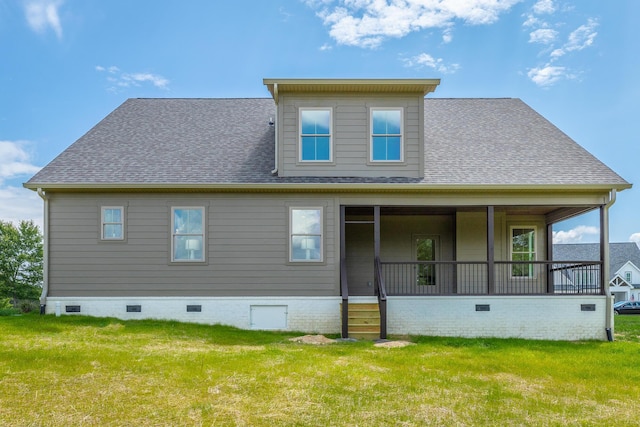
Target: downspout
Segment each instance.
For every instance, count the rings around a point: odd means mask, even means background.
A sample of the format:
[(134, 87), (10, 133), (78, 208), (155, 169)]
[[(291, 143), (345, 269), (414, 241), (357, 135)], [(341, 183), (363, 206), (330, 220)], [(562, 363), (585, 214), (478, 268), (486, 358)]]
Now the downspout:
[(603, 252), (603, 282), (606, 298), (606, 332), (608, 341), (613, 341), (614, 324), (613, 317), (613, 299), (608, 284), (610, 274), (609, 231), (609, 208), (616, 202), (616, 190), (612, 189), (609, 196), (609, 200), (605, 204), (602, 211), (602, 216), (601, 233), (602, 239), (601, 244), (604, 243)]
[(278, 106), (278, 84), (274, 82), (273, 91), (273, 95), (274, 101), (276, 105), (276, 116), (274, 120), (275, 140), (274, 138), (275, 143), (274, 152), (274, 168), (271, 172), (272, 175), (277, 175), (278, 171), (278, 119), (279, 115)]
[(42, 292), (40, 298), (40, 314), (45, 314), (46, 306), (46, 301), (48, 294), (49, 261), (49, 234), (48, 236), (49, 228), (49, 198), (43, 189), (38, 187), (37, 192), (44, 202), (43, 234), (43, 277)]

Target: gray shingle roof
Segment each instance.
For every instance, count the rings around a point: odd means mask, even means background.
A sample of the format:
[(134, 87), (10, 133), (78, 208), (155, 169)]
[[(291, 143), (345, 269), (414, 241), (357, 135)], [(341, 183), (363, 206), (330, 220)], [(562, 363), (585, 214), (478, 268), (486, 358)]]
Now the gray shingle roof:
[[(421, 179), (399, 178), (343, 178), (278, 177), (271, 174), (274, 164), (274, 128), (267, 123), (276, 113), (274, 101), (270, 98), (258, 99), (129, 99), (120, 106), (29, 180), (28, 186), (55, 184), (239, 184), (262, 183), (412, 183), (426, 185), (600, 185), (625, 186), (626, 181), (578, 145), (519, 99), (425, 99), (425, 176)], [(568, 159), (559, 168), (557, 159)]]
[(544, 118), (519, 99), (425, 99), (425, 181), (435, 183), (492, 184), (581, 184), (620, 183), (624, 180)]
[[(600, 245), (596, 243), (585, 243), (581, 244), (553, 244), (553, 259), (561, 261), (596, 261), (600, 259)], [(635, 242), (626, 242), (622, 243), (609, 243), (610, 270), (611, 280), (614, 275), (626, 262), (631, 261), (636, 267), (640, 267), (640, 249)]]

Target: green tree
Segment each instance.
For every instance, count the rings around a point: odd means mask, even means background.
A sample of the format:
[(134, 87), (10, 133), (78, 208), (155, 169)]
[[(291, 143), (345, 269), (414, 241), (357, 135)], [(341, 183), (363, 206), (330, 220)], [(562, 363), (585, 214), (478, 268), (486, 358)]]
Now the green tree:
[(0, 297), (8, 297), (14, 300), (38, 299), (42, 290), (43, 274), (43, 238), (37, 226), (31, 221), (23, 221), (17, 226), (9, 222), (0, 221)]

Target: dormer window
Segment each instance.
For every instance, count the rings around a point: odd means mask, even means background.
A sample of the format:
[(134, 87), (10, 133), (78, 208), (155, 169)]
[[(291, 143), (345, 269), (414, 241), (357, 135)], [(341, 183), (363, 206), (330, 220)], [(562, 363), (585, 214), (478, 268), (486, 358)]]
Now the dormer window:
[(403, 120), (401, 107), (392, 109), (386, 108), (376, 108), (371, 110), (371, 146), (370, 150), (371, 162), (396, 162), (403, 161)]
[(299, 158), (301, 162), (325, 162), (332, 161), (332, 111), (328, 108), (306, 108), (300, 110), (300, 139)]

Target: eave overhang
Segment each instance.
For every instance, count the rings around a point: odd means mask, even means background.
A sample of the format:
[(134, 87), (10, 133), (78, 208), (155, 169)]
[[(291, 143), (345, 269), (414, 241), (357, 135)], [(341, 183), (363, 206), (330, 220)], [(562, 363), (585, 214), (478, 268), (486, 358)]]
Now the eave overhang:
[(410, 93), (419, 94), (424, 97), (428, 93), (433, 92), (440, 83), (440, 79), (293, 79), (265, 78), (262, 83), (266, 86), (277, 104), (279, 95), (285, 93), (373, 93), (377, 94), (386, 93)]
[(33, 190), (42, 189), (46, 191), (73, 192), (202, 192), (271, 193), (276, 192), (295, 193), (334, 193), (338, 192), (351, 193), (508, 193), (536, 194), (553, 193), (578, 193), (582, 194), (593, 193), (607, 193), (613, 190), (620, 191), (631, 188), (632, 184), (612, 184), (534, 185), (530, 184), (518, 185), (488, 184), (476, 185), (401, 183), (247, 183), (44, 183), (30, 182), (22, 185), (26, 188)]

